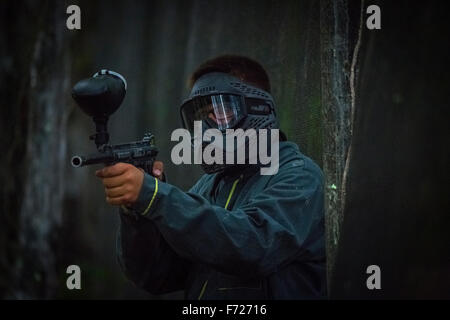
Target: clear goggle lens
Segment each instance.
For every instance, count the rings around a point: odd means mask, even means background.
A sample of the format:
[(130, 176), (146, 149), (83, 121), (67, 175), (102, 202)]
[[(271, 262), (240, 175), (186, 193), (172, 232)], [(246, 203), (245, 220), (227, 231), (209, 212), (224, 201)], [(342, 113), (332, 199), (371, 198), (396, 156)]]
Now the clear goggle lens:
[(215, 128), (222, 130), (233, 128), (245, 115), (245, 108), (242, 96), (227, 94), (219, 94), (193, 98), (185, 103), (181, 108), (182, 119), (186, 128), (192, 132), (194, 128), (194, 121), (205, 121), (211, 128)]

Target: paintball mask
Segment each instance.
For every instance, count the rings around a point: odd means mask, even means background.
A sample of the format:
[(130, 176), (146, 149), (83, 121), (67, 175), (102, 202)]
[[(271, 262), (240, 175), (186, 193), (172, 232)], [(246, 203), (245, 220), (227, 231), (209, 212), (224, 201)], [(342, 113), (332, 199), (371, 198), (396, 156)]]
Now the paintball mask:
[[(250, 85), (231, 75), (224, 73), (214, 72), (203, 75), (196, 81), (187, 100), (184, 101), (180, 108), (181, 117), (184, 128), (189, 130), (192, 138), (194, 135), (194, 121), (202, 121), (202, 134), (209, 129), (217, 129), (221, 131), (224, 137), (227, 129), (235, 129), (239, 128), (244, 130), (251, 129), (277, 129), (279, 128), (276, 116), (273, 98), (269, 93), (257, 87)], [(202, 167), (206, 173), (212, 173), (222, 171), (226, 168), (233, 165), (226, 165), (224, 160), (224, 164), (210, 164), (202, 163)], [(226, 150), (226, 142), (223, 140), (223, 153), (232, 152), (236, 153), (238, 147), (244, 147), (234, 144), (234, 150)], [(249, 150), (248, 144), (253, 142), (245, 141), (245, 150)], [(209, 143), (202, 142), (205, 148)], [(249, 157), (246, 153), (246, 163)]]

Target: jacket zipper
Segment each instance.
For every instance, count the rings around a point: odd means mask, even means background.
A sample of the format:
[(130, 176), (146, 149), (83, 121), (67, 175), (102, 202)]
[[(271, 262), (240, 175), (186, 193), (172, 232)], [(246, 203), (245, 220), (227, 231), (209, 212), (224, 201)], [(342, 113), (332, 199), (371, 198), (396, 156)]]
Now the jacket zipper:
[[(242, 175), (237, 179), (235, 180), (233, 184), (230, 192), (228, 197), (224, 208), (227, 209), (231, 199), (235, 190), (236, 186), (242, 177)], [(208, 280), (206, 280), (202, 287), (201, 291), (199, 295), (198, 300), (202, 300), (201, 299), (203, 296), (207, 286), (208, 282)]]
[(240, 177), (234, 181), (233, 185), (228, 197), (224, 208), (227, 209), (233, 194), (235, 190), (237, 184), (240, 180), (242, 176)]

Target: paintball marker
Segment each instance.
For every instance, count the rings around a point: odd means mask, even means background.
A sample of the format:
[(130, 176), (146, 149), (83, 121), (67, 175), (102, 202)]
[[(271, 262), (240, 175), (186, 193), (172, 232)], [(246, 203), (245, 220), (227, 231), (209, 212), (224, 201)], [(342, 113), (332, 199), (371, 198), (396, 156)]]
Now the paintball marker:
[(77, 167), (102, 163), (106, 165), (110, 165), (119, 162), (123, 162), (128, 163), (145, 170), (146, 172), (151, 173), (153, 163), (159, 150), (154, 146), (154, 136), (150, 133), (146, 133), (141, 141), (112, 145), (108, 144), (109, 140), (109, 134), (107, 130), (107, 123), (110, 115), (114, 113), (120, 106), (124, 98), (127, 87), (127, 83), (123, 76), (115, 72), (108, 70), (100, 70), (93, 77), (79, 81), (72, 89), (72, 96), (83, 112), (92, 117), (96, 128), (96, 133), (90, 136), (90, 140), (94, 140), (98, 151), (98, 153), (85, 156), (76, 155), (72, 157), (71, 162), (72, 166)]

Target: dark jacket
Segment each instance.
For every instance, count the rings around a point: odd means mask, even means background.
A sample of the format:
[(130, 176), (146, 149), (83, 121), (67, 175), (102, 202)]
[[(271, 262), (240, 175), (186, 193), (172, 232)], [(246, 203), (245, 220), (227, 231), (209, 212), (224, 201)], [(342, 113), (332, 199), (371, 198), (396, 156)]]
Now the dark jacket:
[(134, 208), (135, 213), (146, 214), (137, 219), (121, 208), (121, 223), (118, 239), (118, 259), (125, 273), (135, 284), (156, 295), (177, 290), (185, 290), (186, 299), (311, 299), (324, 298), (326, 294), (326, 263), (325, 259), (323, 177), (320, 169), (312, 160), (300, 153), (296, 144), (289, 142), (280, 142), (280, 164), (278, 173), (272, 176), (260, 175), (259, 170), (247, 170), (243, 173), (205, 175), (186, 193), (172, 185), (159, 181), (146, 173), (141, 192)]

